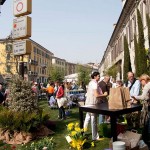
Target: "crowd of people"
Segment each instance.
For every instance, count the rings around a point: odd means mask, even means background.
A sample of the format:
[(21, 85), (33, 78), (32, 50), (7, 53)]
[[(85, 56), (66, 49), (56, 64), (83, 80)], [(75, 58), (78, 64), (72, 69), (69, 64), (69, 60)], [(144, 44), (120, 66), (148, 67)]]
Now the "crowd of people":
[[(111, 77), (107, 75), (101, 78), (99, 72), (94, 72), (91, 76), (91, 80), (89, 83), (87, 91), (85, 105), (94, 105), (100, 103), (104, 103), (108, 101), (108, 97), (110, 92), (110, 88), (128, 87), (130, 92), (130, 104), (139, 102), (140, 99), (141, 101), (142, 99), (143, 103), (149, 101), (150, 97), (150, 77), (146, 74), (141, 75), (139, 78), (135, 78), (135, 76), (133, 72), (128, 72), (127, 75), (127, 81), (123, 83), (123, 81), (119, 80), (116, 81), (110, 78)], [(87, 112), (86, 115), (84, 123), (84, 130), (86, 131), (88, 127), (89, 122), (91, 121), (92, 135), (92, 139), (95, 140), (99, 140), (99, 136), (97, 128), (97, 114)], [(110, 118), (107, 116), (99, 115), (99, 123), (108, 122), (110, 121)], [(150, 127), (148, 133), (150, 134)], [(150, 116), (150, 112), (148, 112), (149, 114)]]
[[(59, 82), (61, 81), (50, 82), (45, 86), (41, 83), (34, 82), (32, 83), (32, 87), (31, 89), (33, 93), (37, 94), (39, 98), (43, 94), (41, 93), (46, 93), (47, 98), (48, 102), (50, 105), (54, 103), (58, 106), (58, 119), (64, 120), (66, 119), (65, 108), (64, 109), (66, 102), (66, 95), (69, 90), (74, 90), (81, 89), (85, 91), (86, 95), (85, 105), (94, 105), (98, 103), (104, 103), (108, 101), (108, 97), (110, 92), (110, 88), (128, 87), (130, 92), (130, 104), (139, 102), (139, 100), (148, 101), (150, 98), (150, 77), (146, 74), (141, 75), (139, 78), (135, 78), (135, 76), (133, 72), (128, 72), (127, 75), (127, 81), (125, 82), (118, 80), (112, 79), (110, 76), (106, 75), (104, 77), (100, 77), (100, 73), (98, 72), (93, 72), (91, 76), (91, 79), (88, 85), (85, 85), (83, 81), (79, 86), (74, 82), (71, 83), (67, 82)], [(86, 131), (88, 127), (89, 122), (91, 121), (92, 135), (92, 139), (95, 140), (99, 140), (99, 136), (97, 126), (97, 114), (87, 112), (86, 115), (84, 123), (84, 130)], [(8, 96), (9, 92), (9, 91), (6, 87), (5, 91), (2, 84), (0, 84), (0, 104), (4, 104)], [(99, 124), (106, 122), (110, 122), (110, 117), (108, 116), (99, 115)], [(149, 130), (149, 135), (150, 133), (150, 128)], [(150, 112), (147, 113), (150, 115)]]
[(83, 81), (79, 86), (74, 82), (66, 82), (54, 81), (56, 82), (50, 81), (44, 88), (43, 83), (38, 84), (37, 82), (33, 82), (32, 89), (32, 91), (38, 95), (39, 95), (39, 98), (41, 98), (42, 93), (46, 93), (47, 98), (48, 102), (48, 103), (51, 108), (55, 106), (59, 111), (58, 115), (58, 119), (65, 120), (66, 118), (65, 112), (65, 108), (68, 102), (67, 97), (68, 91), (72, 90), (76, 90), (81, 89), (86, 92), (86, 86)]

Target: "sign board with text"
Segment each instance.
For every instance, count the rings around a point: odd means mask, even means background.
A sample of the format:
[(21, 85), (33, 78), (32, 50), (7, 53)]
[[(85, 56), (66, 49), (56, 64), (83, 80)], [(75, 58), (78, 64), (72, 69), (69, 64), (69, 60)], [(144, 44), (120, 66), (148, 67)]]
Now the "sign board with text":
[(18, 16), (16, 17), (20, 16), (27, 15), (32, 13), (32, 0), (13, 0), (13, 10), (14, 16)]
[(15, 41), (13, 44), (13, 54), (16, 55), (24, 55), (32, 53), (31, 52), (31, 41), (27, 40), (18, 40), (20, 41)]
[(31, 17), (27, 16), (22, 16), (24, 17), (19, 17), (14, 19), (13, 22), (13, 38), (16, 39), (20, 39), (27, 38), (31, 37)]

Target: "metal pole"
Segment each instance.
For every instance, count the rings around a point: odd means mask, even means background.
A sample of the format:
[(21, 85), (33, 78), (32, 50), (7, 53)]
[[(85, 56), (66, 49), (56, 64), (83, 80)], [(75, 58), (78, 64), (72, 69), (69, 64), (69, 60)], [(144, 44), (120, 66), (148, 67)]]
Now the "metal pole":
[(24, 80), (24, 67), (23, 56), (21, 56), (21, 62), (19, 64), (19, 73), (22, 77)]

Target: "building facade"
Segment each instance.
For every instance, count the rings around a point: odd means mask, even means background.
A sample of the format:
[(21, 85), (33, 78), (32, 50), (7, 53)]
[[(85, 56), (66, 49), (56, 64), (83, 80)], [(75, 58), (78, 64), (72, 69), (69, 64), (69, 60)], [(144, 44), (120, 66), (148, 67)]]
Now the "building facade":
[(53, 58), (52, 56), (52, 66), (60, 71), (64, 74), (65, 77), (66, 73), (66, 60), (64, 59), (59, 58), (54, 56)]
[(12, 76), (12, 74), (17, 74), (17, 68), (14, 56), (13, 57), (12, 46), (12, 41), (8, 40), (7, 41), (3, 39), (0, 42), (0, 73), (3, 77), (4, 79), (11, 78)]
[(13, 51), (12, 44), (13, 46), (13, 41), (4, 39), (1, 39), (0, 42), (0, 58), (1, 56), (0, 63), (0, 74), (5, 78), (11, 77), (12, 74), (18, 74), (19, 70), (19, 63), (23, 60), (24, 64), (24, 78), (27, 80), (32, 81), (43, 82), (47, 82), (49, 75), (50, 68), (52, 67), (52, 58), (54, 55), (54, 54), (39, 44), (32, 40), (30, 40), (31, 42), (31, 54), (29, 55), (24, 55), (23, 58), (20, 56), (15, 56), (13, 55)]
[(55, 55), (47, 49), (42, 46), (34, 41), (32, 40), (31, 39), (32, 44), (32, 48), (31, 53), (28, 57), (27, 62), (28, 60), (28, 66), (27, 64), (28, 70), (27, 68), (28, 72), (28, 76), (30, 81), (34, 81), (32, 80), (39, 82), (47, 82), (47, 80), (49, 76), (50, 72), (50, 68), (52, 67), (52, 57)]
[(78, 65), (74, 63), (68, 62), (66, 62), (66, 75), (68, 75), (72, 74), (77, 73), (77, 67)]
[(134, 34), (137, 39), (138, 37), (138, 31), (137, 14), (137, 10), (138, 8), (141, 14), (143, 24), (143, 28), (145, 43), (145, 49), (149, 49), (148, 30), (146, 19), (146, 14), (150, 15), (150, 0), (122, 0), (123, 4), (123, 8), (117, 23), (111, 37), (103, 56), (102, 61), (101, 59), (99, 70), (102, 76), (104, 75), (105, 71), (115, 65), (117, 66), (118, 70), (116, 78), (121, 79), (123, 78), (123, 74), (124, 56), (124, 36), (126, 36), (128, 42), (129, 52), (130, 52), (131, 66), (134, 73), (135, 71), (135, 57), (134, 38)]

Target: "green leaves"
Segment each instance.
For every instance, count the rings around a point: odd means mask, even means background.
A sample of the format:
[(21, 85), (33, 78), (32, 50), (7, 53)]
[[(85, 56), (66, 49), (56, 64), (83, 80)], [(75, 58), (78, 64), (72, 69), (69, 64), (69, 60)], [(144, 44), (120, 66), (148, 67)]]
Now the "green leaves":
[(23, 146), (18, 149), (19, 150), (43, 150), (44, 146), (46, 150), (47, 147), (47, 150), (53, 150), (54, 148), (54, 142), (53, 138), (50, 138), (46, 137), (41, 140), (37, 142), (33, 142), (28, 146)]
[(13, 112), (7, 109), (0, 111), (0, 128), (12, 131), (16, 131), (15, 130), (19, 131), (32, 132), (32, 129), (36, 129), (37, 128), (41, 125), (45, 123), (49, 118), (47, 114), (43, 114), (43, 111), (42, 113), (41, 111), (42, 114), (38, 113), (39, 112), (34, 112), (30, 113), (26, 112)]
[(54, 68), (55, 67), (51, 68), (50, 67), (50, 71), (49, 80), (54, 81), (63, 81), (64, 79), (64, 74), (65, 72), (60, 69), (56, 67)]
[(126, 80), (127, 80), (127, 73), (130, 71), (132, 71), (131, 65), (130, 54), (128, 46), (128, 44), (126, 36), (124, 36), (124, 70), (123, 79)]
[(28, 81), (22, 80), (22, 79), (18, 77), (14, 77), (10, 83), (9, 87), (10, 91), (9, 98), (8, 106), (10, 110), (17, 112), (21, 111), (22, 112), (32, 112), (37, 110), (38, 108), (37, 100), (37, 96), (32, 93), (31, 85)]
[(144, 30), (141, 16), (140, 12), (137, 8), (137, 14), (138, 30), (138, 41), (137, 46), (134, 47), (138, 50), (135, 50), (135, 55), (136, 63), (135, 67), (136, 65), (136, 76), (138, 76), (138, 77), (142, 74), (147, 73), (147, 58), (145, 48), (145, 41), (144, 34), (143, 30)]
[(86, 86), (88, 84), (90, 79), (90, 75), (92, 70), (89, 68), (88, 67), (86, 68), (81, 65), (78, 65), (77, 70), (78, 74), (78, 78), (79, 86), (81, 82), (84, 82)]

